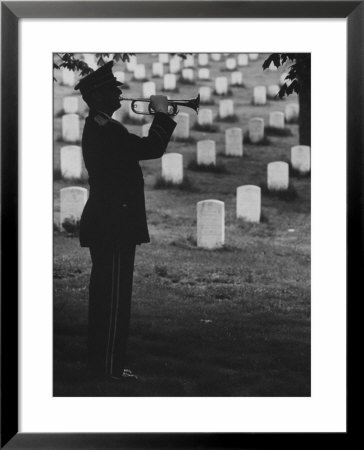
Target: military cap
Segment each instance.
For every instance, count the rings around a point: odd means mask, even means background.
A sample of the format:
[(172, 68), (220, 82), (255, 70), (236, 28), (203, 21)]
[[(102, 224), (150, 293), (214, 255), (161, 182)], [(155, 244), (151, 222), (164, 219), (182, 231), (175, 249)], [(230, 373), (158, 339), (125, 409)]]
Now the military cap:
[(119, 82), (113, 74), (112, 69), (113, 65), (113, 61), (109, 61), (109, 62), (99, 68), (82, 79), (77, 84), (74, 89), (76, 90), (80, 90), (81, 94), (83, 95), (93, 91), (101, 87), (104, 87), (108, 85), (113, 86), (120, 86), (124, 83)]

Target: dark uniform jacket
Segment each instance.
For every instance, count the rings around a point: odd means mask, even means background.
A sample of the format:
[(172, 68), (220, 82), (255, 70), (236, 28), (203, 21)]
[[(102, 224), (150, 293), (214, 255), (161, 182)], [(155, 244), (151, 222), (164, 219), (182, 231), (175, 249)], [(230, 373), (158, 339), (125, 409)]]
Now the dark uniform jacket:
[(160, 158), (165, 151), (176, 124), (166, 113), (156, 113), (150, 128), (148, 137), (143, 138), (131, 133), (120, 123), (112, 119), (99, 122), (98, 117), (91, 113), (86, 120), (82, 138), (82, 150), (86, 168), (88, 172), (90, 188), (89, 197), (82, 214), (80, 225), (80, 243), (82, 247), (89, 247), (95, 245), (115, 245), (123, 243), (133, 243), (138, 244), (150, 241), (146, 218), (143, 175), (139, 164), (140, 160)]

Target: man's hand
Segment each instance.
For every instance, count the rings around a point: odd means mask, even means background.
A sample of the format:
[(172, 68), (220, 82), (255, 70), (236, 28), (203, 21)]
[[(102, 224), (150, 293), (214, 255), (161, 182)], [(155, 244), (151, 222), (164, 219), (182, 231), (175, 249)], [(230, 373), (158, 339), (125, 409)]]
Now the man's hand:
[(152, 95), (150, 98), (150, 105), (151, 107), (155, 112), (159, 112), (168, 113), (168, 100), (166, 96), (162, 95)]

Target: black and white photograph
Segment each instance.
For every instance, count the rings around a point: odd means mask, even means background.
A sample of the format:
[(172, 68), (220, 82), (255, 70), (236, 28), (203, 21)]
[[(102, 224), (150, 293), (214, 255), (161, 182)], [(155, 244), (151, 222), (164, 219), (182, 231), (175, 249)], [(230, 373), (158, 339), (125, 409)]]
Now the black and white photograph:
[(63, 397), (311, 397), (311, 53), (253, 53), (247, 53), (53, 53), (53, 396)]

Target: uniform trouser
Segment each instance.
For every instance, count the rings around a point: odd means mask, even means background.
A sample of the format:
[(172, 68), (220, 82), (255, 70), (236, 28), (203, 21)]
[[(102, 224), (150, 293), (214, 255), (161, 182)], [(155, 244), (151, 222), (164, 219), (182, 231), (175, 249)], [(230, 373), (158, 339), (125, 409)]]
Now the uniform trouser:
[(96, 246), (90, 247), (92, 266), (89, 289), (88, 345), (88, 367), (91, 372), (97, 375), (121, 376), (124, 368), (128, 334), (129, 329), (135, 250), (135, 244), (123, 244), (115, 247)]

